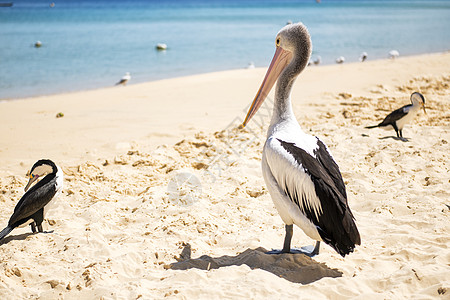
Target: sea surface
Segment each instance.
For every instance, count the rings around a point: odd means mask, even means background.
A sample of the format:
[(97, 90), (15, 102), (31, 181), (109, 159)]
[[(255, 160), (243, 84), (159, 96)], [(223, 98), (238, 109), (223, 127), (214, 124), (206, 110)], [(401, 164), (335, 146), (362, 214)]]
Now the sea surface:
[[(52, 1), (32, 0), (0, 0), (0, 3), (13, 2), (13, 7), (0, 7), (0, 99), (11, 99), (112, 86), (128, 71), (132, 77), (130, 84), (208, 72), (244, 68), (252, 61), (256, 67), (267, 67), (274, 52), (276, 33), (288, 22), (302, 22), (307, 25), (312, 36), (313, 48), (312, 60), (320, 56), (323, 64), (333, 64), (338, 56), (344, 56), (347, 62), (357, 62), (363, 50), (368, 53), (368, 60), (387, 58), (389, 50), (396, 49), (402, 56), (450, 50), (450, 1), (446, 0), (345, 0), (323, 0), (318, 3), (314, 0), (284, 0), (278, 1), (222, 0), (70, 0)], [(165, 43), (169, 48), (165, 51), (157, 51), (154, 46), (158, 43)], [(40, 48), (33, 47), (36, 41), (43, 43)]]

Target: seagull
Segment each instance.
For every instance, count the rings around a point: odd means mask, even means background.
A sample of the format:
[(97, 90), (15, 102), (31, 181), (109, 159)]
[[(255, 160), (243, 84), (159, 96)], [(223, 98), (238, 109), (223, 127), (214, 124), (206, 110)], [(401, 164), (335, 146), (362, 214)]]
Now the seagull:
[(246, 68), (249, 69), (254, 69), (255, 67), (255, 65), (253, 61), (249, 62)]
[[(0, 233), (0, 241), (4, 238), (16, 227), (23, 227), (27, 225), (31, 225), (32, 232), (35, 233), (37, 228), (39, 232), (43, 232), (42, 223), (45, 216), (47, 205), (58, 196), (62, 189), (63, 183), (63, 171), (52, 161), (47, 159), (43, 159), (36, 162), (28, 173), (29, 179), (28, 183), (25, 188), (25, 193), (16, 206), (6, 228), (3, 229)], [(44, 176), (45, 176), (31, 188), (30, 187), (38, 178)]]
[(402, 130), (405, 124), (411, 121), (417, 114), (421, 107), (426, 114), (425, 105), (425, 99), (423, 95), (419, 92), (415, 92), (411, 94), (410, 99), (412, 104), (409, 104), (395, 110), (388, 115), (386, 117), (382, 122), (377, 125), (364, 127), (369, 129), (378, 127), (382, 127), (387, 130), (389, 130), (393, 128), (396, 132), (398, 138), (403, 139)]
[[(318, 254), (321, 240), (329, 245), (342, 256), (346, 255), (354, 251), (355, 245), (360, 245), (360, 236), (353, 216), (347, 201), (346, 189), (338, 166), (331, 155), (326, 145), (318, 138), (305, 133), (301, 128), (294, 115), (291, 103), (291, 90), (296, 78), (304, 69), (308, 63), (311, 53), (312, 46), (310, 36), (306, 27), (301, 22), (283, 27), (276, 37), (276, 51), (267, 73), (242, 125), (246, 126), (262, 104), (276, 81), (275, 99), (272, 119), (267, 132), (267, 139), (263, 148), (262, 163), (262, 171), (266, 185), (277, 210), (285, 224), (286, 232), (283, 249), (270, 251), (269, 253), (294, 253), (299, 252), (311, 256)], [(290, 249), (294, 224), (301, 228), (307, 236), (317, 241), (315, 247), (305, 247), (301, 249)]]
[(399, 53), (397, 50), (390, 50), (388, 54), (390, 59), (394, 59), (398, 58), (400, 54)]
[(319, 56), (312, 62), (316, 65), (319, 65), (321, 62), (321, 56)]
[(115, 84), (116, 85), (121, 85), (125, 86), (127, 83), (131, 78), (130, 74), (129, 72), (125, 72), (127, 73), (122, 77), (120, 81)]
[(336, 59), (336, 63), (341, 64), (345, 62), (345, 58), (342, 56), (341, 56)]
[(360, 62), (364, 62), (367, 58), (368, 56), (367, 52), (362, 52), (360, 56)]
[(162, 51), (167, 50), (167, 45), (163, 43), (158, 43), (155, 47), (158, 51)]

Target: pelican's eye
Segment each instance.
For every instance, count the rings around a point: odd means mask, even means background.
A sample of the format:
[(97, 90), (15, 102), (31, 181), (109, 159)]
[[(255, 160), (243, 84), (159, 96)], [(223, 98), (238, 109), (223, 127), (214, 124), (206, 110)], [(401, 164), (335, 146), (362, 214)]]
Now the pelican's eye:
[(280, 38), (277, 38), (276, 41), (276, 46), (279, 47), (280, 45)]

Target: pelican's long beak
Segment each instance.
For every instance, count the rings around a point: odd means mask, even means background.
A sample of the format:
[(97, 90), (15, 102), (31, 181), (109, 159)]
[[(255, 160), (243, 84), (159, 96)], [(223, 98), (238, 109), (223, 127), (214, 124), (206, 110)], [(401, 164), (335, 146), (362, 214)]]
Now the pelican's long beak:
[(29, 189), (33, 182), (37, 180), (39, 176), (37, 175), (31, 175), (33, 174), (29, 175), (29, 179), (30, 178), (25, 188), (24, 189), (24, 190), (26, 193), (28, 189)]
[(275, 83), (282, 72), (290, 61), (292, 57), (292, 53), (283, 49), (282, 47), (277, 47), (276, 51), (263, 81), (256, 95), (245, 119), (242, 126), (246, 126), (250, 120), (256, 113), (266, 98)]

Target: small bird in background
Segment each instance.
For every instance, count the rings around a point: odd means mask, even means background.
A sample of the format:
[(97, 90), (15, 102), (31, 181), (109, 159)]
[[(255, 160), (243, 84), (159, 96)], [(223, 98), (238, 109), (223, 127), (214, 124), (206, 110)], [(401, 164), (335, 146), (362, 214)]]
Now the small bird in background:
[(125, 72), (127, 73), (122, 77), (120, 81), (115, 84), (116, 85), (121, 85), (125, 86), (127, 83), (131, 78), (130, 74), (129, 72)]
[[(35, 233), (37, 228), (39, 232), (43, 232), (42, 223), (45, 216), (47, 205), (58, 196), (62, 189), (63, 183), (63, 171), (52, 161), (47, 159), (43, 159), (36, 162), (28, 173), (29, 181), (24, 189), (25, 193), (17, 204), (6, 228), (3, 229), (0, 233), (0, 241), (4, 238), (16, 227), (23, 227), (27, 225), (31, 225), (32, 232)], [(39, 177), (44, 177), (31, 188), (30, 187)]]
[(314, 65), (319, 65), (321, 62), (321, 56), (317, 56), (317, 58), (313, 61)]
[(360, 62), (364, 62), (367, 58), (368, 56), (367, 52), (362, 52), (360, 56)]
[(382, 122), (377, 125), (365, 127), (369, 129), (379, 127), (381, 127), (386, 130), (394, 129), (396, 131), (397, 137), (403, 140), (402, 130), (405, 125), (413, 119), (417, 114), (421, 107), (426, 114), (425, 105), (425, 99), (423, 95), (418, 92), (413, 92), (410, 98), (412, 103), (395, 110), (388, 115), (386, 117)]
[(342, 56), (341, 56), (336, 59), (336, 63), (341, 64), (345, 62), (345, 58)]
[(167, 44), (163, 43), (159, 43), (155, 46), (156, 50), (161, 51), (163, 51), (167, 50), (168, 46), (167, 48)]
[(390, 50), (388, 54), (390, 59), (394, 59), (398, 58), (400, 54), (399, 53), (397, 50)]

